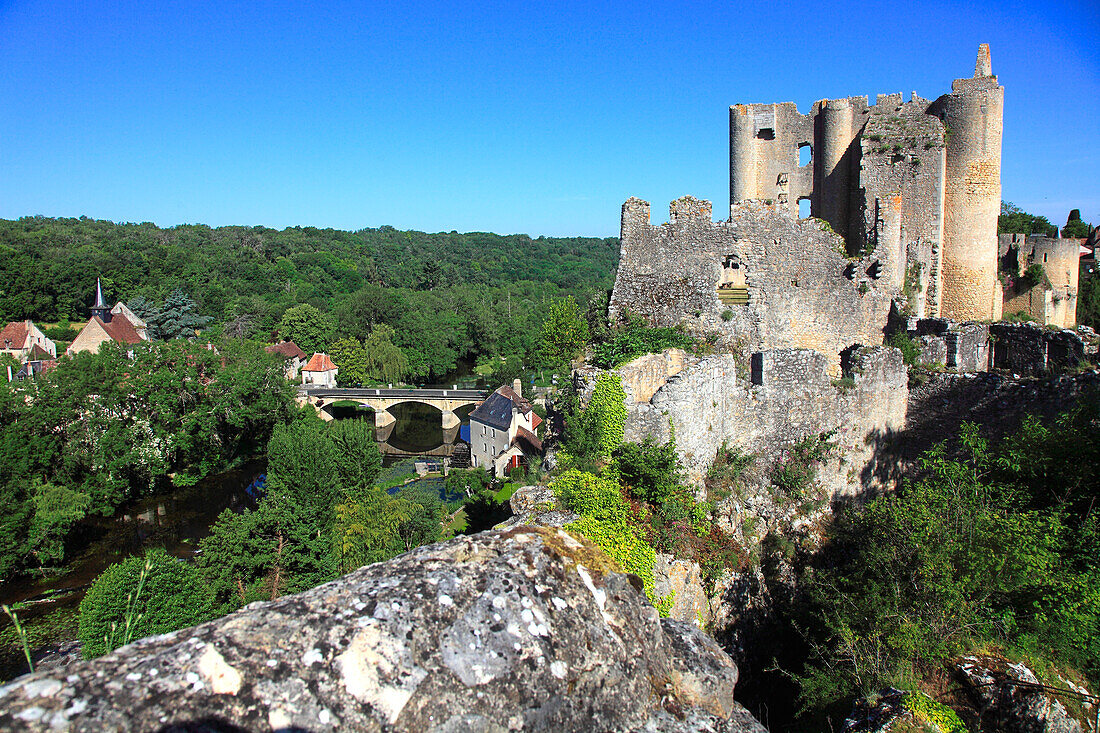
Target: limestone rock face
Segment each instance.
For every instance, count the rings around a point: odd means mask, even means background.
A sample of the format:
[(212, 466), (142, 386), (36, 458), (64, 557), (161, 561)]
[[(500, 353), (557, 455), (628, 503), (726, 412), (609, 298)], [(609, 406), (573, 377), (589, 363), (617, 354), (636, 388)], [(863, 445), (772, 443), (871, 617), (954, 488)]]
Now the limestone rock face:
[(99, 731), (226, 730), (505, 731), (509, 730), (662, 731), (765, 731), (732, 697), (738, 674), (735, 664), (710, 638), (688, 625), (660, 619), (642, 592), (639, 579), (611, 571), (600, 550), (557, 529), (516, 527), (430, 545), (294, 596), (248, 606), (235, 614), (194, 628), (136, 642), (98, 660), (76, 663), (59, 674), (29, 674), (0, 689), (0, 729)]
[[(957, 675), (978, 707), (983, 721), (993, 729), (1010, 733), (1081, 733), (1085, 730), (1093, 730), (1091, 725), (1084, 725), (1070, 713), (1058, 693), (1028, 686), (1040, 683), (1034, 672), (1022, 663), (1012, 663), (998, 657), (984, 656), (966, 656), (955, 664)], [(1066, 680), (1056, 686), (1088, 695), (1089, 691)], [(1095, 719), (1096, 711), (1094, 705), (1077, 703), (1091, 721)]]
[(665, 598), (671, 595), (672, 605), (668, 614), (670, 618), (694, 624), (704, 628), (709, 627), (713, 619), (711, 604), (703, 584), (700, 567), (695, 561), (677, 559), (668, 554), (658, 553), (654, 567), (655, 593), (658, 598)]
[(560, 527), (579, 519), (579, 515), (560, 506), (556, 500), (552, 490), (548, 486), (532, 485), (518, 488), (509, 501), (513, 516), (496, 528), (505, 529), (517, 526), (531, 526)]

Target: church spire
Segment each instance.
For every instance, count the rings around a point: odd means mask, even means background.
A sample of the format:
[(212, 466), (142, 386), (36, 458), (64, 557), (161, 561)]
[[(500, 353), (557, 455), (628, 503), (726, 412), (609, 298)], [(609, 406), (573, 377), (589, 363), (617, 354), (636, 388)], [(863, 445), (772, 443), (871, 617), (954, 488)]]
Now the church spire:
[(105, 301), (102, 292), (101, 280), (97, 277), (96, 298), (95, 302), (91, 308), (92, 315), (97, 316), (105, 323), (111, 321), (111, 315), (110, 308)]

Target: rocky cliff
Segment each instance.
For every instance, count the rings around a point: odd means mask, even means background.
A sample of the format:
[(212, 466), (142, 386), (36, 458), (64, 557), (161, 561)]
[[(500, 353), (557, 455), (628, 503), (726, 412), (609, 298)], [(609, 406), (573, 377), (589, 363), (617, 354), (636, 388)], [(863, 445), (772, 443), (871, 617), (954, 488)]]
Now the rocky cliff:
[(764, 731), (733, 698), (738, 668), (713, 640), (689, 625), (661, 619), (645, 599), (639, 579), (614, 572), (598, 549), (555, 528), (514, 527), (428, 546), (297, 595), (251, 606), (202, 626), (136, 642), (98, 660), (76, 663), (59, 674), (29, 674), (0, 689), (0, 729), (99, 731), (270, 730), (500, 731), (515, 730)]

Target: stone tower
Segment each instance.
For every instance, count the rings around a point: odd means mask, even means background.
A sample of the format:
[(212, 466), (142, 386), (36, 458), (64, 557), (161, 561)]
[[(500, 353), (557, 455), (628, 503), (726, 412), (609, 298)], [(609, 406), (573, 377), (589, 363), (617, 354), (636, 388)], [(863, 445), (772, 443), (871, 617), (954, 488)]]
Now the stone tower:
[(958, 320), (995, 320), (1001, 317), (1002, 292), (997, 276), (997, 219), (1000, 212), (1001, 194), (1000, 178), (1004, 90), (992, 74), (989, 46), (983, 43), (979, 48), (974, 78), (954, 80), (951, 93), (936, 99), (928, 113), (938, 116), (945, 124), (946, 164), (944, 184), (944, 219), (942, 257), (943, 273), (942, 316)]

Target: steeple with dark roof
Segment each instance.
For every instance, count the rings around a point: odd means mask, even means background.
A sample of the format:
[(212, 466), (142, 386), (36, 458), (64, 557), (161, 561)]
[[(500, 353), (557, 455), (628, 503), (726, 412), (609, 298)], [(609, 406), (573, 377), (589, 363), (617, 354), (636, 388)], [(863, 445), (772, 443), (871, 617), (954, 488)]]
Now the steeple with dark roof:
[(111, 310), (105, 301), (102, 293), (101, 280), (97, 278), (96, 298), (95, 302), (91, 308), (92, 315), (98, 317), (105, 323), (111, 322)]

